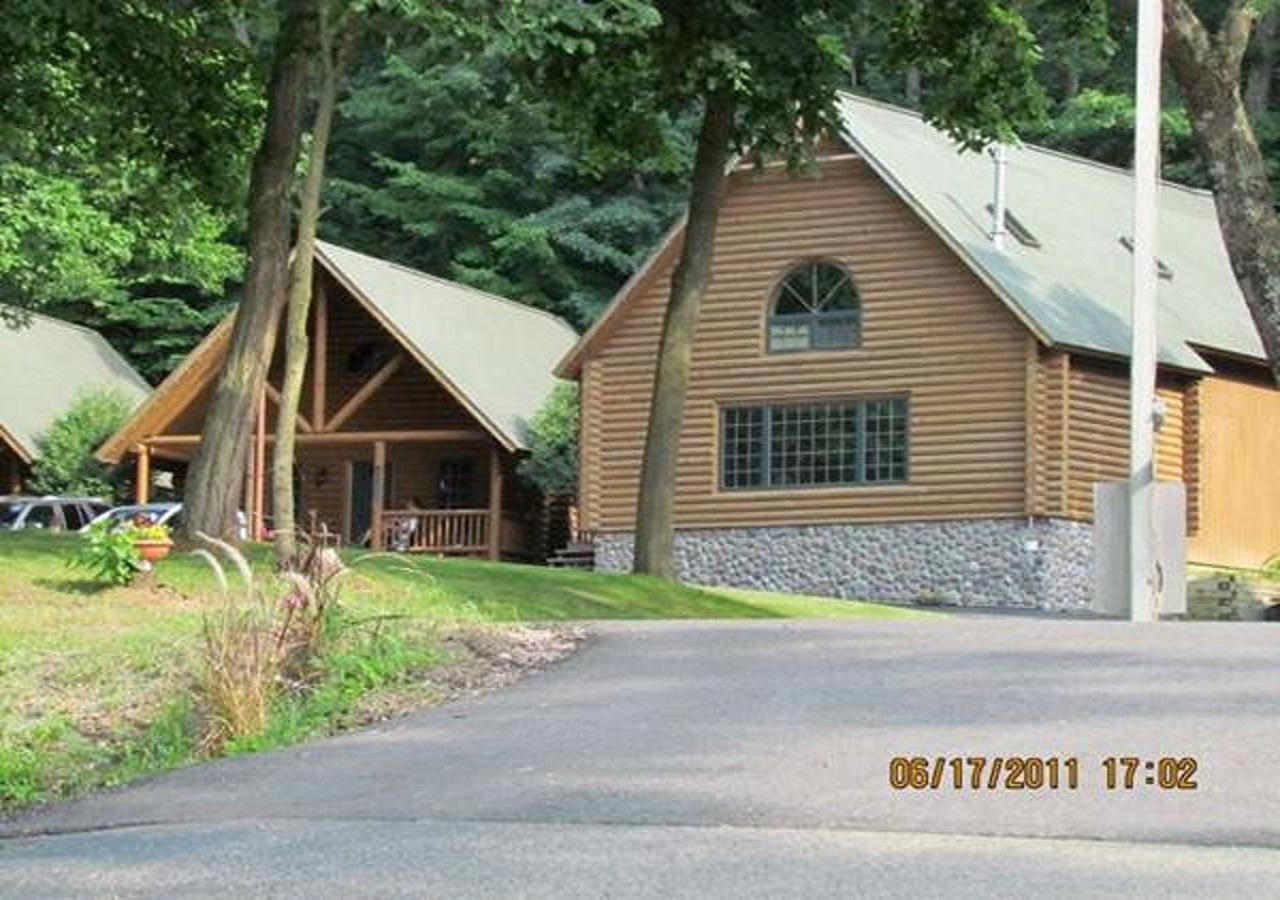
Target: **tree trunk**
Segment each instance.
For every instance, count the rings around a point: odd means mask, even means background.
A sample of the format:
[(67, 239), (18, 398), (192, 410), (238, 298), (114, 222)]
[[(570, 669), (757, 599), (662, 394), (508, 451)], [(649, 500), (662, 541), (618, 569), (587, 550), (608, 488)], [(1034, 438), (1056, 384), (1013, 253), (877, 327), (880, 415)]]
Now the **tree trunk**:
[(248, 225), (248, 257), (244, 290), (236, 315), (228, 353), (202, 431), (202, 438), (188, 471), (183, 505), (187, 534), (202, 532), (227, 538), (236, 537), (235, 515), (242, 489), (255, 403), (263, 385), (274, 347), (280, 311), (284, 298), (290, 240), (289, 190), (299, 151), (302, 113), (306, 98), (309, 62), (316, 40), (318, 0), (286, 0), (272, 64), (265, 126), (251, 171)]
[(1276, 51), (1276, 43), (1280, 29), (1280, 6), (1273, 6), (1269, 13), (1259, 21), (1254, 38), (1254, 54), (1248, 66), (1245, 96), (1245, 105), (1251, 119), (1255, 120), (1270, 110)]
[(716, 231), (726, 179), (735, 108), (732, 94), (718, 93), (708, 97), (698, 136), (690, 197), (681, 256), (672, 277), (656, 367), (641, 474), (636, 519), (634, 572), (675, 579), (673, 518), (678, 451), (686, 391), (689, 379), (693, 339), (702, 297), (709, 279)]
[(1227, 12), (1220, 30), (1211, 36), (1185, 0), (1168, 0), (1165, 7), (1167, 56), (1191, 120), (1196, 145), (1211, 174), (1222, 232), (1235, 276), (1257, 326), (1274, 376), (1280, 381), (1280, 224), (1265, 162), (1243, 103), (1240, 86), (1241, 65), (1255, 15), (1246, 0), (1236, 0)]
[(298, 228), (287, 296), (285, 367), (278, 412), (272, 472), (274, 521), (273, 539), (277, 566), (282, 569), (293, 568), (297, 558), (297, 527), (294, 514), (295, 500), (293, 480), (297, 420), (309, 350), (307, 326), (313, 293), (313, 263), (327, 150), (340, 84), (351, 44), (350, 35), (340, 31), (334, 41), (329, 39), (326, 24), (321, 22), (321, 84), (312, 135), (311, 152), (301, 197)]

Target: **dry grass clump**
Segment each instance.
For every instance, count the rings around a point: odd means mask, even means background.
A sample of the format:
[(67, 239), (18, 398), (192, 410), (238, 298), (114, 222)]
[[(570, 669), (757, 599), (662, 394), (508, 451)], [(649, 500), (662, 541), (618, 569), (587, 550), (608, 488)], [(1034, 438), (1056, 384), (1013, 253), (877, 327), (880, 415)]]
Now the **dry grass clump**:
[[(206, 549), (193, 551), (212, 567), (223, 598), (214, 611), (206, 611), (203, 623), (204, 665), (200, 686), (208, 720), (203, 745), (207, 752), (217, 752), (228, 742), (260, 735), (267, 726), (273, 703), (284, 690), (305, 688), (314, 674), (315, 664), (340, 630), (339, 594), (342, 580), (349, 571), (334, 549), (308, 541), (296, 571), (288, 571), (265, 583), (256, 580), (246, 557), (232, 545), (205, 535), (198, 536), (216, 552)], [(231, 589), (223, 559), (235, 569), (239, 579), (238, 589)]]

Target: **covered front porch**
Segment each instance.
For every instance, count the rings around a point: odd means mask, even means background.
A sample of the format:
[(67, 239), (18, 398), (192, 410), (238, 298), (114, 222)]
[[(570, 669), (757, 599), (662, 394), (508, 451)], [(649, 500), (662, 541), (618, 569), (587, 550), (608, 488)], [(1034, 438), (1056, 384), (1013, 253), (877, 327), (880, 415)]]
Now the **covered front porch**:
[[(482, 432), (462, 428), (395, 432), (299, 433), (294, 471), (295, 517), (298, 527), (315, 536), (377, 550), (519, 560), (530, 558), (529, 524), (531, 504), (526, 491), (512, 477), (515, 458)], [(260, 411), (245, 472), (243, 510), (252, 540), (269, 540), (273, 526), (271, 486), (273, 432)], [(173, 469), (179, 479), (200, 438), (194, 434), (164, 434), (151, 437), (135, 448), (137, 503), (148, 502), (154, 467)]]

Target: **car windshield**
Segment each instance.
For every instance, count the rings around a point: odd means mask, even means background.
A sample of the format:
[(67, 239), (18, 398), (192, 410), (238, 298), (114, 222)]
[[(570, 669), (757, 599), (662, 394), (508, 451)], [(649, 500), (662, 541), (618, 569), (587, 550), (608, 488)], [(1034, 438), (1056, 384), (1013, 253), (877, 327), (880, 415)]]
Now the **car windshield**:
[(5, 527), (12, 526), (17, 520), (24, 508), (24, 504), (17, 502), (9, 502), (7, 503), (0, 503), (0, 527)]

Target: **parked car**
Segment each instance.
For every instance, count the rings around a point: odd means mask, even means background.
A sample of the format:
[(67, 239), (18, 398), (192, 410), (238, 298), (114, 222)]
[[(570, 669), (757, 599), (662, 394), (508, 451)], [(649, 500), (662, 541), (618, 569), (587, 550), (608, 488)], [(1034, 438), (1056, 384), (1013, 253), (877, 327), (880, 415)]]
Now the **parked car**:
[(87, 497), (31, 496), (0, 496), (0, 530), (20, 530), (77, 531), (109, 509), (109, 504), (101, 498)]
[[(179, 529), (182, 525), (182, 504), (175, 502), (156, 502), (145, 504), (135, 504), (120, 506), (107, 510), (85, 525), (82, 530), (87, 530), (89, 526), (104, 521), (111, 523), (112, 527), (142, 520), (147, 524), (163, 524), (172, 529)], [(238, 511), (237, 516), (240, 540), (246, 540), (248, 535), (247, 520), (243, 513)]]

